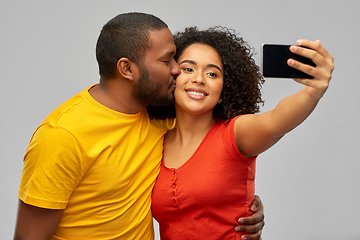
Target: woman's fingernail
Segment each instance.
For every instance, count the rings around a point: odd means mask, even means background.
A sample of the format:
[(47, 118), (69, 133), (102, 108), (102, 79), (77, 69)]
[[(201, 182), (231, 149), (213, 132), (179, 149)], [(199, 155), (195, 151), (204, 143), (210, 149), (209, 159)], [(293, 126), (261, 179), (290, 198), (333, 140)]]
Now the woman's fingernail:
[(296, 46), (291, 46), (292, 51), (294, 51), (294, 52), (298, 50), (298, 47)]

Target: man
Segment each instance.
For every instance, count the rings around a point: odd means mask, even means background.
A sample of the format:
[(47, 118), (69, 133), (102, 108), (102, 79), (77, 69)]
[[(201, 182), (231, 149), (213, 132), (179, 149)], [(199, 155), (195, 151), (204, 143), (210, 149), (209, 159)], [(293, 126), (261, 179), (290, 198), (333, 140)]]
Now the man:
[[(24, 157), (24, 167), (21, 180), (19, 194), (20, 201), (14, 239), (154, 239), (151, 209), (151, 192), (158, 173), (162, 154), (163, 135), (172, 127), (172, 122), (150, 121), (146, 111), (146, 106), (170, 105), (174, 100), (175, 79), (181, 72), (173, 57), (176, 50), (171, 32), (163, 21), (151, 15), (140, 13), (129, 13), (116, 16), (103, 27), (97, 43), (96, 52), (100, 75), (100, 83), (82, 91), (59, 106), (44, 120), (34, 133)], [(259, 206), (260, 211), (254, 216), (243, 219), (245, 224), (239, 230), (254, 233), (248, 239), (258, 239), (264, 224), (261, 203), (258, 198), (255, 204)]]

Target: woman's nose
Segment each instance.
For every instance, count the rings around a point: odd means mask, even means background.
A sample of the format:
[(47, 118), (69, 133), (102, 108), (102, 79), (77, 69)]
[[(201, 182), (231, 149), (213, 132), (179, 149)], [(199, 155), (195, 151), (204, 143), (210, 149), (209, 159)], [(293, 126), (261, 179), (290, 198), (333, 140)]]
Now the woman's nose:
[(205, 84), (206, 82), (205, 83), (205, 79), (203, 75), (204, 74), (199, 73), (195, 75), (191, 80), (192, 83)]

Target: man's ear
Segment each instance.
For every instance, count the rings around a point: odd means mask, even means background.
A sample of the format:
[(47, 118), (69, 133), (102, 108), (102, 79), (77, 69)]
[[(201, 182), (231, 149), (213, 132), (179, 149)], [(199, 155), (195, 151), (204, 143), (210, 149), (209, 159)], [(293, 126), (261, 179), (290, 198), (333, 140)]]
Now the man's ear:
[(132, 81), (136, 78), (138, 70), (138, 66), (132, 61), (127, 58), (120, 58), (117, 63), (117, 69), (120, 75), (129, 80)]

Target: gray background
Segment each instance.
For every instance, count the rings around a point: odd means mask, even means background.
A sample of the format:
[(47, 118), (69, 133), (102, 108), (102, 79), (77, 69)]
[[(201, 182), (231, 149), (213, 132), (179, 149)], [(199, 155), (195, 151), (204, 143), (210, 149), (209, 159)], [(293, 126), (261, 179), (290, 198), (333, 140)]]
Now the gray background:
[[(12, 239), (17, 207), (17, 192), (22, 169), (22, 158), (32, 133), (38, 125), (56, 106), (91, 84), (98, 82), (98, 72), (95, 57), (95, 45), (101, 27), (111, 18), (120, 13), (130, 11), (141, 11), (154, 14), (168, 23), (173, 33), (195, 24), (201, 28), (217, 25), (221, 25), (236, 29), (259, 53), (262, 42), (294, 44), (298, 38), (319, 39), (335, 58), (335, 68), (329, 89), (313, 114), (299, 127), (286, 136), (276, 145), (258, 158), (256, 185), (256, 192), (265, 203), (266, 225), (263, 234), (263, 239), (328, 239), (360, 239), (359, 220), (360, 213), (359, 176), (359, 91), (360, 83), (359, 74), (359, 2), (355, 0), (289, 1), (281, 0), (243, 1), (209, 1), (184, 0), (177, 3), (168, 1), (120, 1), (0, 1), (0, 63), (1, 149), (0, 186), (1, 190), (0, 239)], [(299, 90), (302, 86), (291, 80), (267, 79), (263, 89), (263, 96), (266, 102), (261, 112), (274, 108), (281, 99)], [(259, 64), (260, 53), (255, 58)]]

